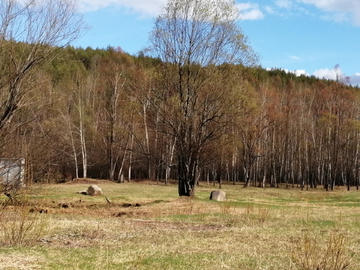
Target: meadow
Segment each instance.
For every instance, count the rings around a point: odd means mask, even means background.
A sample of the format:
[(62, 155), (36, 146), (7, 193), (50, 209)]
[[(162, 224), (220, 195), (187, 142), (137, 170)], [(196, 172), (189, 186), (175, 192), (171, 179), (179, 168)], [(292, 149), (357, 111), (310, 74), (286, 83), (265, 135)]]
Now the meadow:
[[(227, 202), (209, 201), (210, 192), (218, 188), (202, 182), (197, 188), (196, 198), (178, 197), (176, 184), (165, 184), (148, 181), (117, 184), (109, 181), (91, 180), (79, 180), (68, 183), (34, 186), (24, 190), (16, 206), (10, 205), (6, 196), (1, 196), (2, 207), (0, 213), (0, 269), (187, 269), (332, 269), (360, 269), (360, 191), (339, 188), (329, 193), (320, 188), (309, 190), (278, 188), (245, 188), (241, 185), (222, 184), (222, 188), (227, 194)], [(103, 190), (104, 196), (93, 197), (75, 193), (95, 183)]]

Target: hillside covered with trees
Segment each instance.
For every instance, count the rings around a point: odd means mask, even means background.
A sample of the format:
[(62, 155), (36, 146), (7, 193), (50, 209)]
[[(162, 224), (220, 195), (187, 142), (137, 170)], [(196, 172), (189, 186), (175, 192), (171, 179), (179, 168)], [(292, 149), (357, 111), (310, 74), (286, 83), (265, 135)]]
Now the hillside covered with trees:
[[(41, 43), (31, 41), (19, 42), (10, 38), (1, 40), (1, 112), (0, 117), (1, 152), (3, 158), (24, 157), (27, 162), (27, 181), (42, 182), (65, 181), (81, 177), (108, 179), (118, 182), (135, 179), (179, 180), (179, 195), (193, 195), (198, 181), (228, 181), (261, 187), (282, 185), (305, 188), (323, 187), (329, 191), (337, 185), (359, 186), (360, 180), (360, 132), (359, 89), (336, 81), (321, 80), (314, 77), (299, 76), (280, 70), (265, 70), (257, 65), (257, 55), (253, 53), (244, 35), (236, 26), (231, 7), (220, 7), (220, 14), (211, 8), (195, 7), (190, 20), (177, 1), (171, 1), (156, 21), (151, 41), (158, 57), (141, 53), (133, 57), (119, 48), (95, 49), (75, 48), (63, 43), (63, 31), (59, 31), (61, 47), (51, 41), (59, 36)], [(69, 42), (77, 30), (69, 29)]]
[[(165, 65), (161, 60), (143, 56), (131, 56), (115, 48), (100, 50), (66, 47), (53, 61), (37, 72), (36, 81), (22, 101), (18, 111), (2, 131), (2, 152), (4, 157), (26, 157), (34, 181), (61, 181), (79, 177), (103, 178), (118, 181), (123, 180), (122, 175), (127, 179), (149, 178), (154, 179), (177, 179), (176, 137), (167, 122), (178, 121), (171, 96), (159, 96), (158, 88), (159, 80), (157, 71)], [(211, 79), (212, 89), (201, 94), (196, 101), (199, 111), (210, 113), (223, 112), (226, 116), (209, 128), (209, 140), (205, 142), (196, 174), (198, 180), (207, 181), (225, 180), (259, 186), (276, 186), (280, 184), (315, 187), (320, 184), (331, 190), (336, 185), (359, 186), (359, 136), (360, 132), (359, 115), (359, 89), (347, 86), (339, 82), (320, 80), (313, 77), (298, 76), (279, 70), (265, 70), (261, 68), (225, 64), (216, 67), (219, 75)], [(193, 116), (194, 125), (201, 123), (200, 114)], [(152, 104), (156, 100), (156, 107)]]

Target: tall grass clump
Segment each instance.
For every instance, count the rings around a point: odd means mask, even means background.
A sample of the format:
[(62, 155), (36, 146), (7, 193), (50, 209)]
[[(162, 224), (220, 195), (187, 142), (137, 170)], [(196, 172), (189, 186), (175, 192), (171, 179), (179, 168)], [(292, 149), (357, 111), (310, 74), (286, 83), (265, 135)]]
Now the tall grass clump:
[(0, 205), (0, 241), (2, 245), (13, 246), (31, 246), (35, 244), (45, 235), (48, 227), (47, 218), (46, 220), (45, 215), (34, 211), (34, 209), (28, 206), (20, 204), (10, 205), (6, 204)]
[(348, 239), (345, 233), (338, 230), (333, 230), (327, 234), (324, 240), (322, 240), (316, 235), (308, 230), (305, 230), (297, 243), (292, 255), (294, 263), (302, 270), (338, 270), (353, 269), (352, 259), (347, 252), (347, 241)]

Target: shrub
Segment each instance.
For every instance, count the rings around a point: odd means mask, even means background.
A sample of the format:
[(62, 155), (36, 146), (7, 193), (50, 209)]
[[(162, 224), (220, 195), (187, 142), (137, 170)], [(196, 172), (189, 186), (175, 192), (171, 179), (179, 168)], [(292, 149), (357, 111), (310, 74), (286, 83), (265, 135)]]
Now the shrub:
[(1, 230), (0, 235), (0, 240), (3, 245), (18, 246), (29, 246), (33, 245), (43, 237), (45, 233), (47, 226), (47, 221), (44, 215), (37, 212), (31, 211), (32, 210), (29, 206), (17, 205), (7, 205), (3, 204), (0, 209), (0, 226)]
[(345, 233), (335, 229), (326, 235), (325, 240), (321, 241), (315, 234), (311, 234), (309, 230), (305, 230), (297, 243), (292, 257), (294, 262), (300, 269), (307, 270), (337, 270), (352, 269), (352, 258), (348, 255), (346, 245), (347, 241), (347, 237)]

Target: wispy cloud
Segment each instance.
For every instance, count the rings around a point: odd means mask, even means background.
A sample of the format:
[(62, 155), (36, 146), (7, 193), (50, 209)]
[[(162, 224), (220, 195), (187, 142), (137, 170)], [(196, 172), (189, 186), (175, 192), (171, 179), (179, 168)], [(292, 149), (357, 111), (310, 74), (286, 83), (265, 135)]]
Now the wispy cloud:
[[(89, 11), (93, 11), (110, 6), (116, 6), (128, 8), (129, 10), (148, 16), (157, 16), (162, 8), (167, 2), (167, 0), (104, 0), (80, 0), (79, 4), (82, 11), (86, 12)], [(264, 15), (257, 4), (245, 3), (241, 3), (236, 5), (240, 12), (240, 16), (242, 20), (259, 20), (264, 18)]]
[(264, 6), (263, 9), (269, 14), (279, 16), (285, 18), (302, 15), (303, 14), (309, 14), (309, 11), (302, 6), (304, 6), (303, 4), (293, 0), (274, 0), (272, 4)]
[(321, 19), (328, 21), (331, 21), (339, 23), (342, 22), (348, 22), (352, 20), (347, 13), (330, 13), (332, 14), (327, 13), (323, 15), (322, 14)]
[(292, 4), (293, 3), (289, 0), (276, 0), (275, 3), (276, 6), (280, 8), (285, 8), (287, 9), (291, 8)]
[(304, 59), (303, 57), (305, 56), (300, 56), (292, 54), (286, 52), (284, 53), (286, 58), (291, 61), (294, 62), (294, 60), (298, 62), (301, 61), (305, 60)]
[(264, 18), (264, 13), (259, 9), (259, 5), (255, 4), (246, 3), (242, 3), (236, 5), (240, 12), (240, 18), (243, 20), (260, 20)]
[(158, 15), (161, 8), (163, 6), (167, 3), (167, 0), (150, 0), (152, 1), (146, 0), (79, 0), (80, 9), (85, 12), (88, 11), (93, 11), (110, 6), (116, 6), (128, 8), (133, 11), (145, 15), (150, 16), (154, 16)]
[(294, 60), (301, 60), (301, 57), (300, 57), (293, 55), (289, 55), (289, 59), (290, 58)]
[(243, 20), (260, 20), (264, 18), (264, 16), (263, 12), (259, 9), (259, 5), (255, 4), (247, 3), (241, 3), (236, 5), (240, 12), (240, 18)]
[(331, 19), (335, 21), (342, 21), (347, 20), (348, 15), (351, 15), (353, 23), (358, 26), (360, 26), (360, 1), (356, 0), (297, 0), (303, 3), (312, 5), (323, 11), (329, 12), (333, 12), (333, 14), (326, 14), (323, 18)]
[[(274, 0), (272, 5), (265, 6), (264, 9), (267, 13), (284, 17), (294, 16), (298, 16), (304, 14), (318, 17), (324, 20), (338, 22), (352, 22), (355, 26), (360, 26), (360, 0)], [(310, 7), (315, 7), (319, 12), (314, 13)]]
[(270, 14), (274, 14), (275, 12), (274, 8), (270, 6), (265, 6), (264, 8), (266, 12)]
[[(272, 14), (279, 13), (275, 10), (295, 10), (298, 12), (306, 12), (306, 9), (299, 7), (303, 4), (314, 6), (325, 13), (321, 17), (321, 18), (338, 22), (341, 21), (352, 20), (354, 24), (360, 26), (360, 1), (356, 0), (298, 0), (294, 1), (286, 0), (275, 0), (273, 5), (268, 5), (263, 8), (267, 13)], [(80, 0), (79, 4), (82, 11), (95, 11), (95, 10), (110, 6), (119, 6), (127, 8), (132, 11), (147, 16), (156, 16), (164, 5), (168, 2), (166, 0), (91, 0)], [(259, 20), (264, 18), (265, 16), (258, 4), (250, 3), (241, 3), (236, 6), (240, 9), (240, 15), (243, 20)]]
[(357, 86), (355, 85), (360, 86), (360, 73), (355, 73), (355, 74), (349, 77), (350, 82), (348, 82), (352, 85)]

